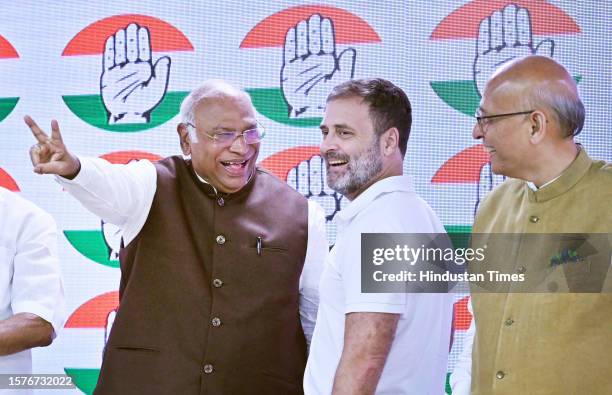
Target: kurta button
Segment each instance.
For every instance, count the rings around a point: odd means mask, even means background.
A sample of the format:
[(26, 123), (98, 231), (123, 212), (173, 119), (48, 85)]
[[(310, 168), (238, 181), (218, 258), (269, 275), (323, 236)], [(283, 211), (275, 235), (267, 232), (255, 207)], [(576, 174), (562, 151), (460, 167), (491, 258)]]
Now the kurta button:
[(213, 280), (213, 285), (215, 288), (219, 288), (222, 287), (223, 283), (223, 281), (217, 278)]
[(522, 274), (524, 274), (526, 272), (526, 268), (523, 266), (521, 266), (517, 268), (517, 273)]
[(216, 317), (214, 317), (211, 321), (212, 326), (215, 327), (219, 327), (221, 325), (221, 321), (220, 318)]
[(219, 236), (216, 236), (216, 243), (220, 245), (221, 245), (225, 244), (226, 240), (225, 236), (221, 235), (217, 235)]
[(502, 371), (498, 371), (496, 374), (496, 378), (499, 379), (503, 379), (505, 377), (505, 373)]
[(505, 321), (505, 325), (507, 326), (511, 326), (514, 322), (514, 320), (510, 318), (509, 318)]
[(533, 215), (529, 217), (530, 222), (535, 223), (539, 222), (540, 218), (537, 216)]
[(210, 374), (212, 373), (214, 369), (212, 364), (205, 364), (203, 370), (205, 374)]
[(218, 198), (217, 202), (219, 206), (223, 207), (225, 202), (224, 203), (224, 199), (221, 197), (219, 198)]

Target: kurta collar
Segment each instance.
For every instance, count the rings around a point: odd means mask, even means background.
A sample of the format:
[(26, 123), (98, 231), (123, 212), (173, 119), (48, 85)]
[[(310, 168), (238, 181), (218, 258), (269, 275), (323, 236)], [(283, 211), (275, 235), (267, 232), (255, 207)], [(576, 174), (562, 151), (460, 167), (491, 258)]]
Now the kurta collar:
[(535, 191), (532, 190), (525, 184), (529, 199), (530, 202), (543, 202), (554, 198), (566, 192), (579, 182), (579, 181), (588, 171), (592, 163), (592, 161), (587, 154), (585, 149), (582, 146), (575, 160), (570, 165), (557, 179)]
[(193, 179), (201, 190), (208, 196), (215, 199), (219, 199), (221, 198), (225, 201), (232, 201), (244, 196), (248, 195), (252, 188), (258, 171), (259, 171), (257, 167), (255, 168), (253, 173), (244, 187), (235, 193), (228, 193), (220, 192), (196, 172), (192, 165), (191, 160), (186, 160), (186, 163), (189, 169)]
[(340, 223), (347, 223), (379, 196), (385, 193), (398, 191), (407, 192), (412, 192), (413, 188), (412, 184), (411, 177), (407, 175), (395, 176), (387, 177), (374, 183), (363, 192), (354, 200), (352, 201), (337, 214), (337, 218)]

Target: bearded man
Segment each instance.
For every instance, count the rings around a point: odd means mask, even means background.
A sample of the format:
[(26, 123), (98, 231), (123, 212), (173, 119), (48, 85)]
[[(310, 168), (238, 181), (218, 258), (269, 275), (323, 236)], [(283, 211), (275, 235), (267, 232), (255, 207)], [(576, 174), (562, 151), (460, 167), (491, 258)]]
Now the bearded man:
[(330, 188), (347, 197), (351, 201), (336, 217), (338, 232), (335, 245), (328, 256), (319, 287), (320, 304), (304, 380), (305, 394), (411, 394), (442, 393), (444, 389), (452, 313), (452, 301), (447, 294), (361, 293), (361, 233), (443, 233), (444, 229), (436, 214), (414, 191), (409, 177), (403, 175), (403, 164), (411, 123), (411, 105), (405, 93), (391, 82), (381, 79), (349, 80), (334, 88), (329, 96), (321, 128), (323, 138), (320, 149), (327, 166), (327, 181)]

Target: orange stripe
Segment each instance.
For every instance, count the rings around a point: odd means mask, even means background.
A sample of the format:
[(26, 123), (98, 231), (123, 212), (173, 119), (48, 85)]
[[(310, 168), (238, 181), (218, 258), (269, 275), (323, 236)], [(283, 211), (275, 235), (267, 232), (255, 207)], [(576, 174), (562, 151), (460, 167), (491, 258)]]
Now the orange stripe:
[(13, 178), (5, 171), (1, 168), (0, 169), (0, 186), (4, 187), (5, 188), (14, 192), (19, 192), (20, 190), (17, 184)]
[(259, 23), (249, 32), (240, 45), (241, 48), (283, 47), (286, 33), (290, 28), (302, 20), (308, 19), (311, 15), (316, 14), (332, 19), (334, 26), (336, 44), (369, 43), (381, 42), (380, 38), (370, 25), (360, 18), (342, 9), (329, 6), (316, 6), (298, 6), (286, 9), (280, 12), (274, 14), (266, 18)]
[(0, 37), (0, 58), (19, 58), (18, 54), (14, 47), (5, 39), (1, 36)]
[(440, 167), (432, 179), (431, 183), (477, 183), (480, 178), (480, 173), (483, 166), (490, 161), (488, 153), (484, 150), (483, 146), (479, 144), (465, 149), (448, 160)]
[(443, 19), (430, 36), (430, 40), (477, 38), (478, 34), (480, 21), (495, 11), (503, 9), (507, 4), (515, 4), (529, 10), (532, 23), (532, 30), (534, 35), (567, 34), (580, 33), (581, 29), (572, 18), (559, 8), (540, 0), (476, 0), (457, 9)]
[(472, 315), (467, 308), (469, 297), (466, 296), (458, 301), (454, 304), (454, 311), (453, 326), (455, 330), (468, 330), (472, 319)]
[(114, 310), (118, 307), (119, 301), (118, 291), (114, 291), (99, 295), (87, 301), (74, 311), (68, 319), (65, 325), (65, 328), (105, 328), (107, 318), (110, 312)]
[(130, 14), (109, 17), (93, 23), (82, 30), (73, 38), (63, 51), (62, 56), (94, 55), (103, 53), (106, 39), (117, 32), (120, 29), (124, 29), (131, 23), (136, 23), (149, 29), (151, 40), (152, 51), (157, 52), (180, 51), (194, 51), (193, 46), (184, 34), (173, 26), (157, 18), (144, 15)]

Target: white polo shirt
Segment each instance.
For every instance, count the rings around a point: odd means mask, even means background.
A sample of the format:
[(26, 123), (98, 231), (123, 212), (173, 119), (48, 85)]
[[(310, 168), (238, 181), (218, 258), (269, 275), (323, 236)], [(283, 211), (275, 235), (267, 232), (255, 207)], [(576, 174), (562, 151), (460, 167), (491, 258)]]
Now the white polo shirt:
[[(66, 316), (64, 293), (57, 254), (57, 230), (55, 222), (51, 216), (30, 202), (22, 198), (17, 194), (0, 187), (0, 321), (19, 313), (32, 313), (51, 323), (56, 334), (61, 330)], [(0, 374), (28, 374), (32, 372), (31, 349), (6, 356), (0, 356)]]
[(403, 394), (443, 394), (444, 390), (451, 329), (453, 300), (450, 294), (361, 293), (361, 233), (444, 233), (444, 227), (430, 207), (413, 191), (409, 176), (389, 177), (375, 183), (337, 214), (338, 233), (335, 245), (328, 256), (319, 287), (320, 297), (319, 309), (304, 379), (305, 395), (331, 394), (335, 374), (343, 349), (345, 322), (345, 314), (353, 312), (375, 312), (400, 314), (396, 335), (376, 390), (376, 394), (398, 395)]

